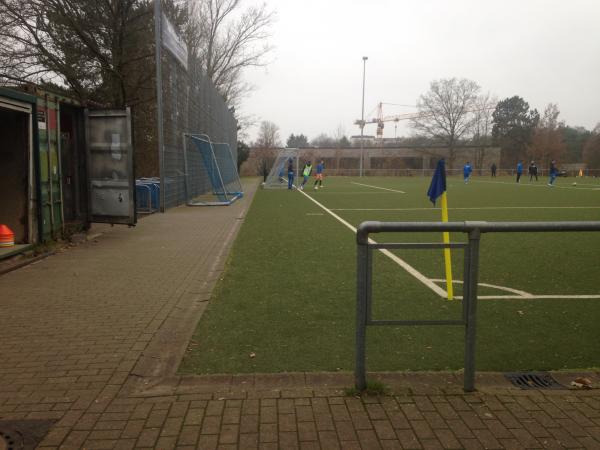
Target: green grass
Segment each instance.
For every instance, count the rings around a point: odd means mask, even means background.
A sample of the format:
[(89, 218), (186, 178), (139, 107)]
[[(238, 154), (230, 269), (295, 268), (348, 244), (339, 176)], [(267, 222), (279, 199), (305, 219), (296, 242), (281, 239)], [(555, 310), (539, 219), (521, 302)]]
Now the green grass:
[(356, 387), (350, 387), (345, 389), (344, 392), (345, 395), (351, 397), (359, 397), (363, 395), (372, 396), (379, 396), (388, 395), (391, 391), (389, 387), (383, 383), (375, 380), (367, 381), (365, 389), (363, 391), (359, 391)]
[[(187, 373), (230, 373), (352, 370), (354, 354), (356, 261), (355, 234), (297, 191), (258, 191), (229, 259), (224, 278), (218, 285), (193, 338), (198, 345), (185, 356), (180, 371)], [(539, 370), (599, 367), (600, 299), (480, 299), (478, 306), (477, 370)], [(600, 294), (600, 233), (498, 233), (483, 235), (481, 245), (480, 282), (513, 288), (536, 294)], [(499, 178), (494, 182), (481, 176), (465, 186), (459, 178), (448, 178), (450, 221), (476, 220), (503, 221), (600, 220), (600, 180), (580, 179), (574, 188), (572, 179), (558, 179), (556, 188), (547, 187), (543, 178), (536, 184), (515, 184), (512, 178)], [(325, 189), (306, 192), (355, 226), (365, 220), (400, 221), (439, 221), (440, 211), (432, 207), (425, 194), (429, 180), (421, 177), (359, 178), (327, 178)], [(445, 370), (462, 368), (464, 330), (460, 327), (370, 327), (367, 336), (368, 370)], [(443, 300), (383, 255), (376, 253), (374, 260), (374, 318), (418, 319), (459, 317), (461, 302)], [(397, 254), (429, 278), (443, 278), (443, 261), (440, 250), (401, 251)], [(427, 232), (402, 235), (374, 235), (377, 241), (439, 241), (441, 237)], [(453, 251), (454, 279), (462, 279), (462, 255)], [(353, 181), (407, 192), (401, 194), (353, 184)], [(496, 289), (480, 288), (480, 295), (503, 294)], [(451, 239), (464, 240), (458, 233)]]

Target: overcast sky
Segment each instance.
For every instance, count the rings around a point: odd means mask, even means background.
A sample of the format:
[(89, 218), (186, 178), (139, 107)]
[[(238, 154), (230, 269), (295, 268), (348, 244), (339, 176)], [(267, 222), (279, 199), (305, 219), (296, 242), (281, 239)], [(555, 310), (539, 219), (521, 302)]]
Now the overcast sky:
[[(347, 135), (358, 134), (358, 127), (352, 124), (361, 115), (362, 75), (362, 56), (368, 56), (366, 71), (365, 119), (379, 102), (413, 105), (434, 78), (468, 77), (500, 99), (518, 94), (541, 112), (549, 102), (557, 103), (563, 120), (570, 125), (580, 125), (590, 129), (600, 121), (600, 0), (273, 0), (267, 0), (267, 5), (277, 13), (271, 40), (275, 48), (270, 57), (272, 62), (265, 68), (248, 71), (247, 80), (257, 88), (243, 103), (242, 114), (251, 115), (257, 120), (268, 120), (278, 124), (283, 143), (291, 133), (308, 135), (309, 139), (322, 132), (332, 135), (341, 124)], [(410, 108), (385, 105), (384, 114), (397, 114), (414, 111)], [(387, 123), (385, 137), (394, 137), (394, 123)], [(407, 135), (411, 130), (404, 125), (398, 128), (398, 135)], [(365, 126), (365, 134), (375, 134), (375, 125)], [(256, 126), (249, 134), (250, 141), (256, 137)]]

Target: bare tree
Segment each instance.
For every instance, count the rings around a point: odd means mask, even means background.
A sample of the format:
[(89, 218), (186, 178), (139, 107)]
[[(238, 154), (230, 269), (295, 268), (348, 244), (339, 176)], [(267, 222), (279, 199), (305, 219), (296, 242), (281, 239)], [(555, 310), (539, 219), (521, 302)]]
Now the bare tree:
[(587, 140), (584, 146), (583, 153), (583, 161), (587, 164), (587, 168), (596, 170), (600, 169), (600, 123), (598, 123), (593, 130), (591, 136)]
[(253, 149), (255, 156), (258, 174), (262, 176), (264, 182), (276, 158), (276, 148), (281, 147), (281, 143), (279, 133), (279, 128), (275, 123), (268, 121), (262, 121), (260, 125), (259, 133)]
[(472, 111), (475, 107), (475, 103), (480, 89), (479, 85), (472, 80), (452, 78), (432, 81), (428, 92), (420, 96), (416, 103), (420, 116), (411, 120), (411, 125), (418, 133), (442, 142), (447, 145), (449, 150), (448, 167), (452, 169), (455, 158), (455, 147), (458, 140), (470, 131), (473, 124), (473, 116)]
[(192, 0), (189, 7), (191, 19), (188, 25), (187, 35), (191, 52), (200, 59), (203, 71), (212, 81), (228, 104), (237, 107), (240, 100), (252, 88), (242, 80), (242, 71), (247, 68), (267, 65), (266, 57), (272, 47), (266, 42), (270, 35), (269, 29), (274, 20), (274, 12), (268, 10), (265, 4), (257, 6), (252, 5), (242, 9), (242, 0)]
[(497, 98), (491, 96), (489, 92), (488, 93), (478, 96), (474, 102), (472, 136), (472, 143), (478, 146), (475, 153), (475, 158), (474, 165), (481, 175), (482, 173), (486, 147), (490, 145), (492, 140), (493, 112), (498, 102)]
[(344, 148), (352, 146), (347, 136), (345, 127), (340, 123), (333, 133), (333, 138), (336, 149)]
[(546, 107), (542, 116), (539, 124), (541, 128), (557, 129), (558, 128), (564, 126), (564, 121), (559, 121), (558, 118), (560, 114), (560, 110), (558, 109), (558, 105), (554, 103), (549, 103)]
[(249, 130), (255, 126), (258, 121), (258, 117), (253, 114), (239, 114), (239, 110), (235, 110), (235, 114), (238, 124), (238, 139), (245, 141), (249, 141)]
[(530, 143), (527, 147), (527, 155), (529, 159), (540, 161), (545, 165), (549, 164), (551, 160), (558, 160), (563, 158), (566, 152), (567, 148), (561, 128), (564, 126), (564, 122), (558, 120), (560, 112), (556, 104), (549, 103), (546, 107), (542, 116), (537, 126), (533, 131)]
[(151, 68), (153, 52), (151, 39), (147, 39), (147, 31), (152, 23), (152, 9), (150, 0), (93, 1), (89, 0), (0, 0), (0, 83), (49, 81), (68, 86), (82, 101), (91, 98), (119, 107), (134, 104), (146, 95), (153, 95), (147, 86), (153, 75)]
[(279, 132), (279, 127), (275, 123), (268, 121), (262, 121), (260, 125), (259, 133), (256, 142), (254, 146), (257, 148), (261, 148), (270, 149), (274, 148), (281, 147), (281, 142)]

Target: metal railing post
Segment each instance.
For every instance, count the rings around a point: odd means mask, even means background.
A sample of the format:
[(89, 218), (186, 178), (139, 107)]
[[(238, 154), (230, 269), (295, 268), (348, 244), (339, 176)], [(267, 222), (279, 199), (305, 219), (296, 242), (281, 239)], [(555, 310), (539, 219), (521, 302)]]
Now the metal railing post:
[(468, 271), (465, 275), (465, 283), (467, 291), (463, 297), (466, 301), (465, 347), (464, 376), (464, 391), (471, 392), (475, 390), (475, 370), (476, 366), (475, 362), (476, 342), (476, 320), (477, 298), (479, 254), (479, 246), (481, 234), (480, 229), (476, 228), (469, 232), (468, 261), (465, 265), (468, 266)]
[(356, 352), (355, 375), (355, 386), (357, 390), (361, 391), (366, 388), (366, 333), (367, 311), (368, 285), (368, 257), (369, 249), (367, 244), (357, 244), (357, 297), (356, 320)]
[(372, 286), (373, 264), (373, 249), (367, 246), (366, 259), (365, 289), (366, 316), (366, 323), (369, 323), (372, 319)]
[(464, 249), (464, 258), (463, 281), (463, 290), (462, 297), (463, 295), (462, 306), (462, 318), (466, 324), (468, 309), (468, 304), (470, 300), (469, 291), (469, 279), (470, 261), (469, 246), (467, 245)]

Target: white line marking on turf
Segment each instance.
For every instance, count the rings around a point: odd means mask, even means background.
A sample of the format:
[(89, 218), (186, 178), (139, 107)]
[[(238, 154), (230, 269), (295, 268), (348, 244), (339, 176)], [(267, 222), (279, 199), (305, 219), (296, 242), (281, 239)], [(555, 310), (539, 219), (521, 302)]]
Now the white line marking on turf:
[[(600, 295), (534, 295), (527, 297), (520, 296), (516, 295), (477, 295), (478, 300), (483, 299), (519, 299), (524, 300), (547, 299), (600, 299)], [(455, 296), (454, 299), (462, 299), (462, 296)]]
[(351, 182), (351, 184), (353, 184), (368, 187), (383, 190), (399, 193), (406, 194), (406, 192), (399, 190), (392, 189), (381, 187), (371, 185), (360, 183), (355, 182)]
[[(595, 299), (600, 298), (600, 295), (537, 295), (515, 289), (484, 283), (478, 283), (478, 286), (494, 288), (518, 294), (519, 295), (494, 295), (478, 296), (477, 299)], [(381, 253), (387, 256), (399, 265), (414, 277), (442, 298), (447, 298), (447, 292), (435, 284), (435, 282), (443, 282), (446, 280), (432, 279), (428, 278), (403, 260), (386, 249), (378, 249)], [(354, 233), (356, 233), (356, 228), (306, 193), (301, 190), (297, 190), (322, 209), (340, 222), (348, 228)], [(377, 243), (373, 239), (369, 238), (369, 243)], [(459, 280), (452, 281), (459, 284), (464, 282)], [(455, 296), (456, 299), (462, 299), (462, 296)]]
[[(528, 292), (511, 288), (502, 286), (485, 283), (478, 283), (478, 286), (486, 287), (505, 291), (510, 292), (514, 294), (518, 294), (520, 297), (518, 298), (531, 298), (532, 294), (528, 293)], [(445, 282), (445, 279), (431, 279), (431, 281), (436, 282)], [(453, 280), (453, 283), (460, 284), (465, 283), (461, 280)]]
[(361, 195), (393, 195), (397, 194), (395, 192), (361, 191), (330, 191), (324, 192), (320, 191), (318, 195), (320, 196), (322, 195), (333, 194), (337, 196), (338, 195), (354, 195), (352, 196)]
[[(512, 209), (600, 209), (600, 206), (501, 206), (499, 207), (452, 207), (448, 210), (489, 210)], [(426, 208), (331, 208), (332, 211), (408, 211), (439, 210), (442, 208), (434, 207), (430, 207)]]
[[(441, 297), (446, 298), (448, 296), (446, 291), (438, 286), (431, 280), (403, 260), (386, 249), (379, 249), (380, 252), (387, 256), (399, 265), (410, 274)], [(358, 230), (348, 222), (343, 219), (306, 193), (301, 190), (298, 191), (326, 212), (336, 219), (348, 228), (354, 233)], [(374, 240), (369, 238), (369, 242), (375, 244)]]
[[(563, 295), (557, 294), (548, 295), (540, 294), (542, 295), (528, 293), (528, 292), (502, 286), (494, 285), (486, 283), (478, 283), (478, 286), (486, 287), (510, 292), (518, 295), (478, 295), (477, 299), (556, 299), (596, 299), (600, 298), (600, 295), (588, 294), (577, 295), (567, 294)], [(445, 282), (445, 279), (431, 279), (431, 281), (438, 282)], [(453, 283), (463, 284), (463, 281), (459, 280), (453, 280)], [(457, 299), (462, 299), (462, 296), (456, 296)]]

